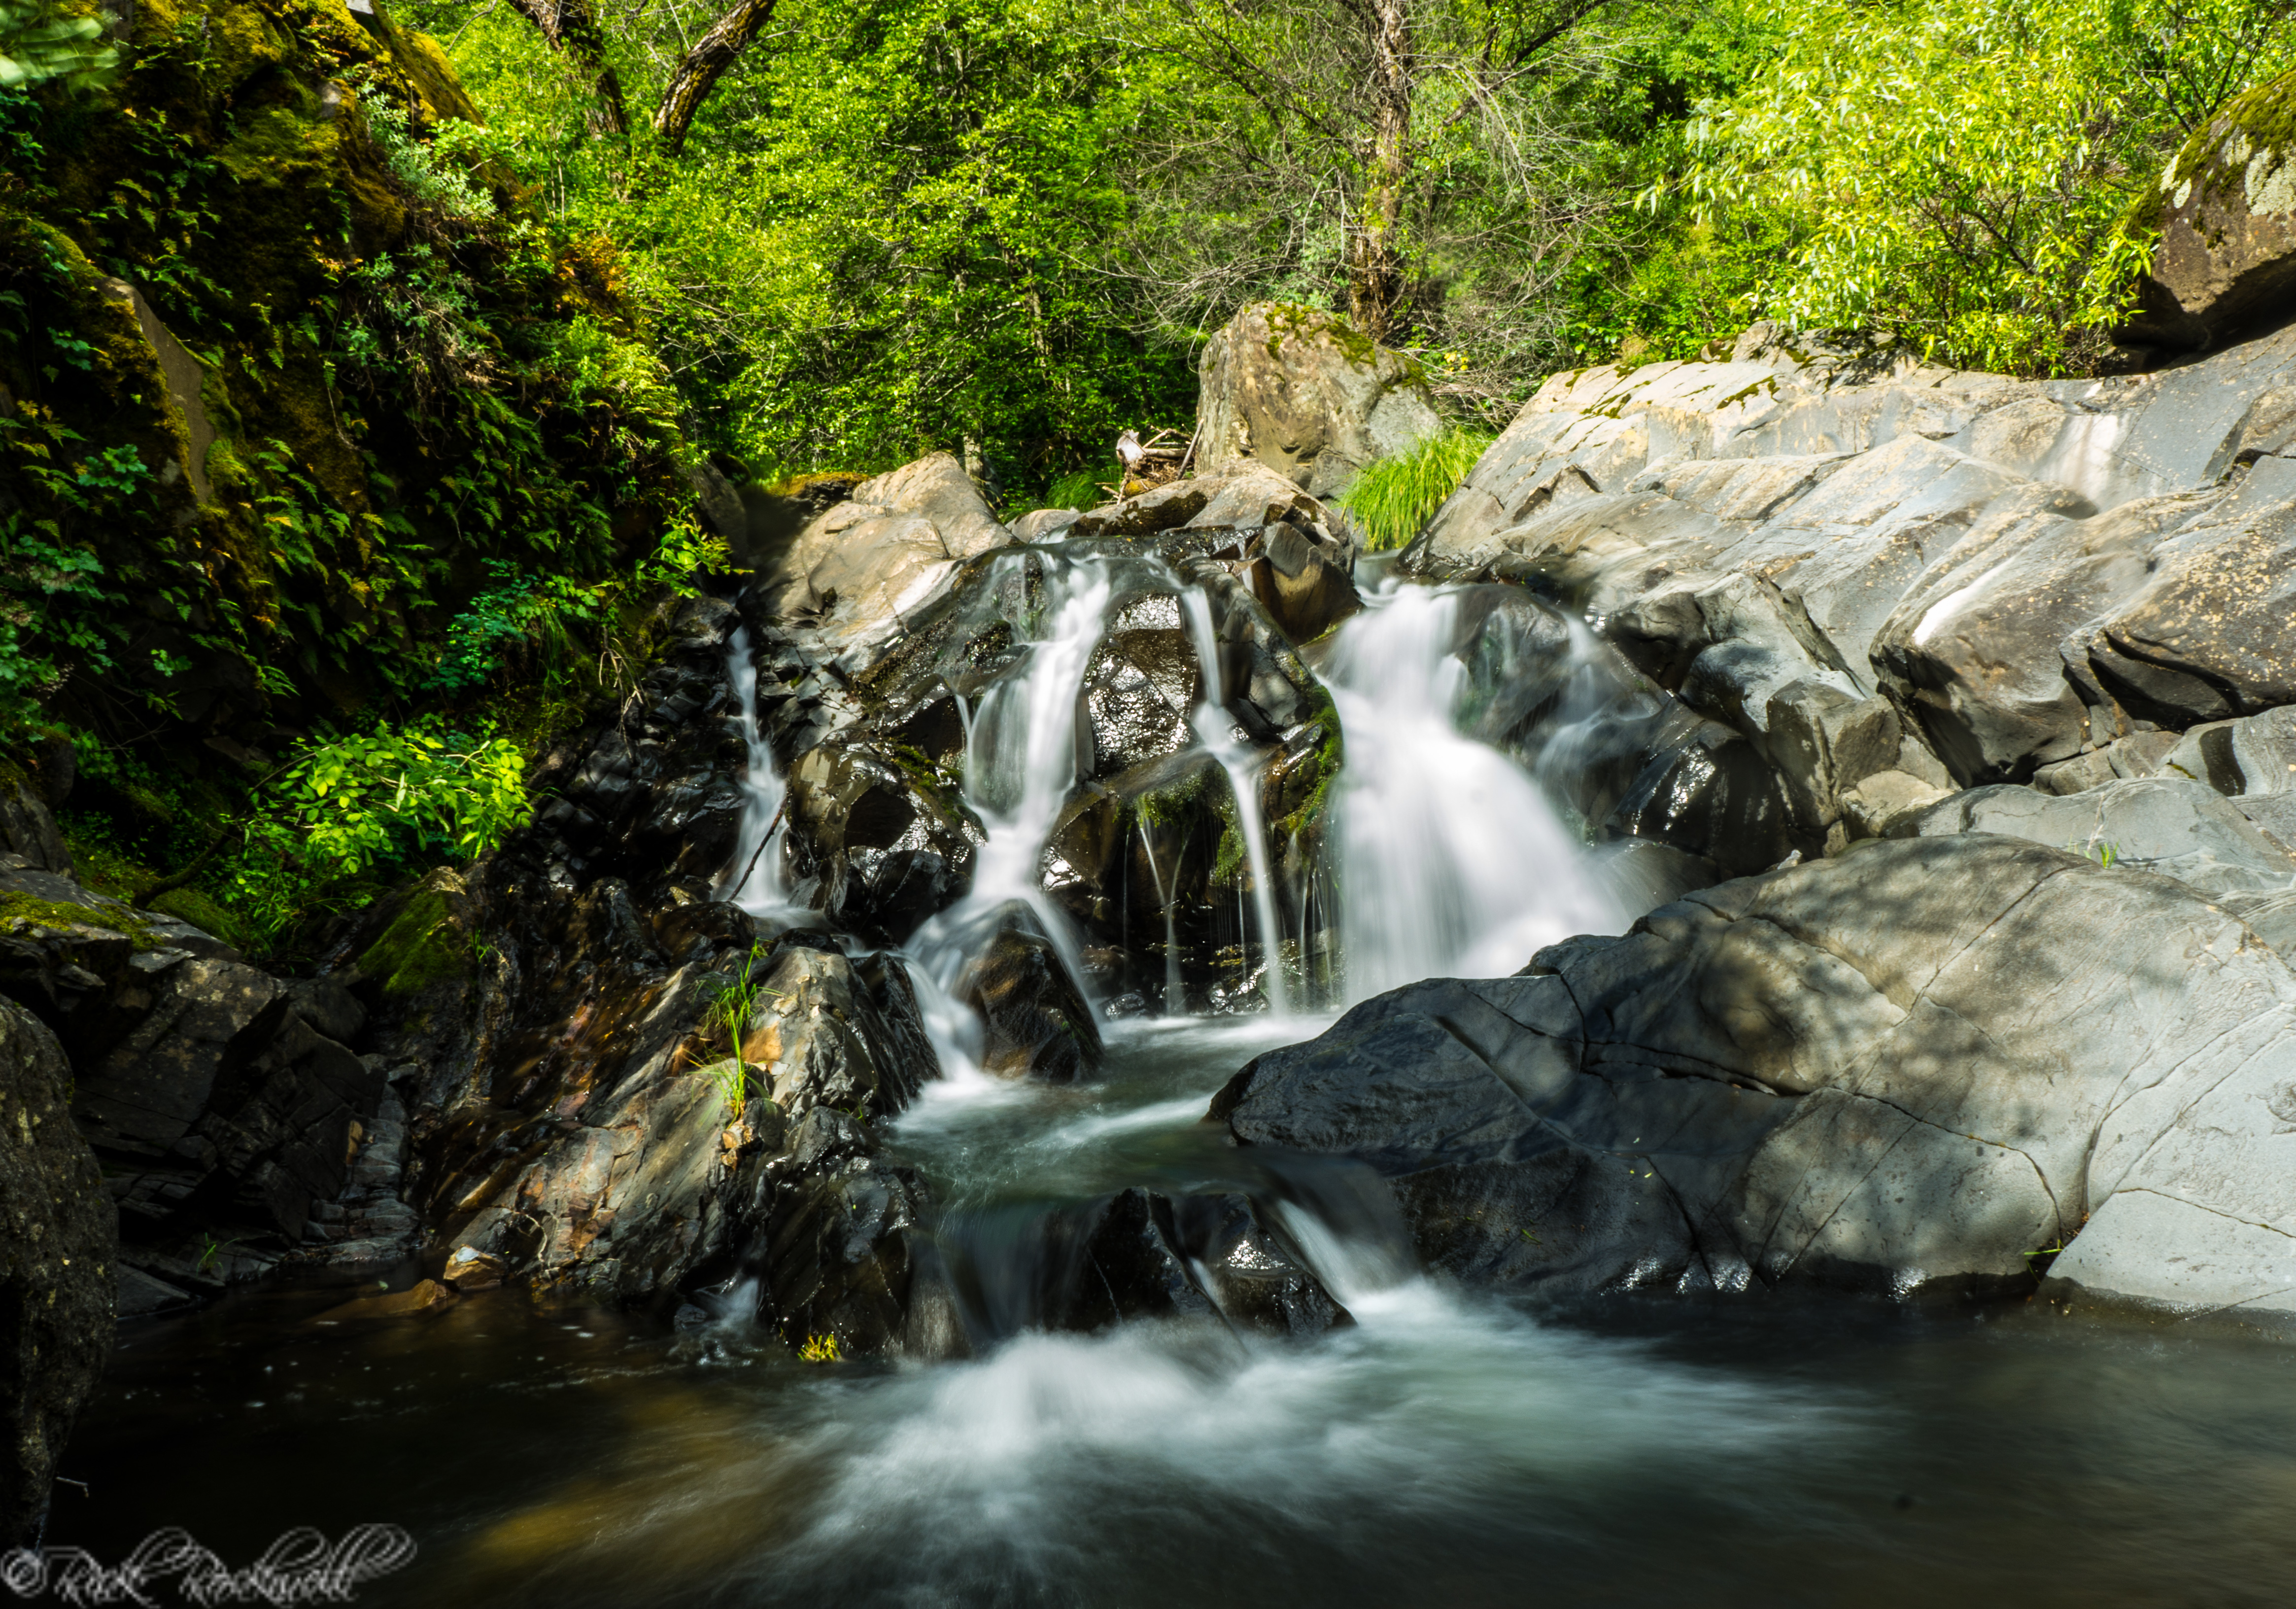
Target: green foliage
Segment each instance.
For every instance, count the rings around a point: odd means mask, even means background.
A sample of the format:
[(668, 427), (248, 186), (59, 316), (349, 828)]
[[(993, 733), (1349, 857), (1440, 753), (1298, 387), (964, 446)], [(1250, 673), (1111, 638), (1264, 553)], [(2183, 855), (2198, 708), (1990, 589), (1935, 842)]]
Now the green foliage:
[(494, 147), (482, 128), (461, 119), (447, 119), (436, 125), (428, 142), (418, 136), (414, 121), (407, 111), (385, 100), (377, 100), (366, 107), (366, 127), (389, 165), (414, 199), (433, 208), (445, 218), (468, 221), (491, 219), (497, 215), (494, 199), (472, 174), (470, 158), (484, 158)]
[(738, 1121), (744, 1112), (753, 1077), (749, 1066), (736, 1055), (697, 1067), (694, 1073), (715, 1086), (723, 1099), (728, 1122)]
[(70, 15), (50, 0), (0, 0), (0, 89), (14, 89), (56, 79), (73, 88), (90, 88), (107, 80), (118, 62), (119, 51), (101, 40), (104, 27), (96, 17)]
[(367, 732), (324, 735), (306, 745), (259, 795), (262, 818), (250, 835), (283, 856), (340, 875), (354, 875), (374, 865), (433, 855), (464, 859), (489, 850), (533, 814), (523, 784), (524, 760), (516, 744), (481, 729), (477, 735), (449, 730), (439, 718), (426, 716), (398, 728), (379, 724)]
[(1365, 469), (1338, 501), (1364, 533), (1365, 546), (1372, 552), (1402, 547), (1415, 537), (1468, 474), (1494, 438), (1456, 428), (1425, 440), (1406, 453), (1377, 461)]
[[(2132, 301), (2153, 242), (2147, 220), (2130, 205), (2149, 184), (2182, 120), (2285, 47), (2289, 29), (2243, 29), (2254, 4), (2174, 6), (2162, 0), (1826, 0), (1792, 13), (1777, 61), (1727, 101), (1705, 103), (1692, 127), (1685, 192), (1706, 221), (1752, 211), (1795, 219), (1800, 239), (1761, 291), (1767, 310), (1800, 327), (1882, 326), (1912, 339), (1939, 361), (2018, 374), (2060, 374), (2093, 368)], [(2131, 64), (2181, 37), (2195, 60), (2245, 53), (2241, 70), (2218, 61), (2200, 72), (2217, 90), (2157, 96)]]
[(1090, 470), (1076, 470), (1055, 476), (1049, 484), (1046, 491), (1045, 506), (1051, 508), (1090, 509), (1102, 504), (1108, 496), (1098, 473)]

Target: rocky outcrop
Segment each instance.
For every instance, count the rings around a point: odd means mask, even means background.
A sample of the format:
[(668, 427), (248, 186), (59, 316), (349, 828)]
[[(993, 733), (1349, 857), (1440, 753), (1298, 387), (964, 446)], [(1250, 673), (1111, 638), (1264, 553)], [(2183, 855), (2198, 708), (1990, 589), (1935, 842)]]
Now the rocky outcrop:
[(54, 1034), (21, 1006), (0, 1000), (0, 1130), (9, 1137), (0, 1150), (0, 1415), (4, 1415), (6, 1445), (0, 1473), (0, 1546), (12, 1549), (37, 1543), (47, 1508), (51, 1480), (75, 1418), (97, 1385), (112, 1345), (118, 1246), (117, 1215), (97, 1161), (70, 1120), (71, 1071)]
[(1012, 540), (955, 456), (943, 452), (852, 486), (849, 496), (821, 512), (783, 543), (767, 537), (749, 545), (748, 556), (765, 587), (764, 608), (773, 618), (808, 628), (844, 648), (864, 650), (880, 644), (950, 580), (961, 562)]
[[(1584, 613), (1655, 683), (1742, 736), (1784, 774), (1800, 823), (1842, 842), (1893, 818), (1939, 785), (2020, 781), (2151, 730), (2181, 730), (2296, 702), (2296, 644), (2284, 592), (2296, 486), (2296, 410), (2284, 402), (2296, 373), (2296, 333), (2284, 332), (2177, 370), (2109, 381), (2030, 382), (1921, 367), (1906, 356), (1819, 357), (1775, 341), (1753, 343), (1739, 361), (1580, 371), (1551, 379), (1405, 554), (1406, 568), (1431, 579), (1512, 579)], [(1890, 758), (1877, 696), (1912, 744)]]
[(2030, 1289), (2039, 1260), (2062, 1248), (2052, 1277), (2126, 1299), (2296, 1322), (2296, 1123), (2279, 1115), (2296, 1100), (2296, 973), (2238, 921), (2171, 880), (1994, 835), (1860, 844), (1840, 858), (1723, 885), (1654, 911), (1621, 939), (1577, 939), (1543, 952), (1522, 977), (1416, 984), (1356, 1008), (1317, 1041), (1263, 1055), (1232, 1080), (1212, 1109), (1241, 1144), (1352, 1157), (1388, 1180), (1427, 1262), (1476, 1280), (1568, 1294), (1635, 1286), (1734, 1292), (1805, 1281), (1885, 1291)]
[(1406, 450), (1443, 429), (1415, 363), (1381, 348), (1337, 316), (1308, 308), (1270, 303), (1247, 306), (1206, 344), (1201, 361), (1195, 462), (1208, 472), (1241, 461), (1255, 461), (1318, 497), (1336, 495), (1372, 462)]
[(2242, 94), (2187, 141), (2162, 174), (2155, 201), (2161, 236), (2138, 316), (2120, 336), (2132, 344), (2204, 349), (2251, 322), (2271, 322), (2296, 310), (2296, 73), (2288, 73)]
[(990, 917), (996, 930), (959, 976), (955, 997), (979, 1015), (984, 1030), (980, 1063), (985, 1071), (1004, 1076), (1025, 1076), (1053, 1082), (1072, 1082), (1099, 1069), (1104, 1048), (1093, 1012), (1082, 998), (1058, 949), (1026, 906), (1015, 902)]

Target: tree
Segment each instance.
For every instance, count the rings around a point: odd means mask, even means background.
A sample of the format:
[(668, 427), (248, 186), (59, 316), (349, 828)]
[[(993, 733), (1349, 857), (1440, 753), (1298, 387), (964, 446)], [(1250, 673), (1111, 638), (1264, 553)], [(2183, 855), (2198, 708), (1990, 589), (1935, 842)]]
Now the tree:
[(1588, 25), (1646, 9), (1628, 0), (1140, 0), (1123, 17), (1123, 41), (1160, 76), (1142, 125), (1132, 182), (1136, 217), (1111, 265), (1169, 332), (1186, 337), (1220, 322), (1242, 301), (1267, 297), (1345, 308), (1359, 330), (1385, 343), (1437, 349), (1476, 374), (1459, 383), (1485, 395), (1505, 391), (1513, 374), (1554, 352), (1559, 279), (1593, 221), (1617, 206), (1578, 89), (1612, 71), (1612, 41)]
[[(772, 19), (777, 0), (739, 0), (685, 50), (671, 70), (651, 122), (665, 151), (674, 155), (682, 150), (697, 111), (728, 70)], [(574, 62), (591, 86), (598, 104), (592, 124), (597, 132), (617, 135), (627, 134), (629, 123), (620, 77), (608, 58), (607, 36), (587, 0), (511, 0), (515, 9), (535, 25), (551, 46)]]

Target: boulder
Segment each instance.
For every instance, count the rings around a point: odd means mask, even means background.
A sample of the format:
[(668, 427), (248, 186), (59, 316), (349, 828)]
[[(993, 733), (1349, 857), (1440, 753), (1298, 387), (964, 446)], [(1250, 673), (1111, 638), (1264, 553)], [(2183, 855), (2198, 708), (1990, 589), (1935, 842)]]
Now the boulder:
[(2296, 974), (2243, 924), (2177, 883), (2013, 839), (1974, 835), (1863, 843), (1841, 857), (1707, 890), (1650, 914), (1621, 939), (1577, 939), (1542, 952), (1524, 976), (1488, 981), (1428, 981), (1358, 1006), (1316, 1041), (1262, 1055), (1229, 1083), (1211, 1108), (1238, 1142), (1351, 1158), (1387, 1180), (1425, 1262), (1478, 1283), (1573, 1294), (1633, 1287), (1740, 1292), (1803, 1281), (1887, 1292), (2030, 1290), (2035, 1257), (2069, 1245), (2051, 1273), (2083, 1289), (2187, 1310), (2238, 1305), (2258, 1321), (2296, 1321), (2287, 1247), (2296, 1226)]
[(840, 646), (865, 648), (881, 643), (942, 588), (963, 562), (1012, 540), (955, 456), (941, 452), (854, 486), (850, 497), (813, 518), (776, 554), (756, 555), (767, 612), (777, 619), (808, 627)]
[(1343, 491), (1363, 467), (1440, 433), (1444, 427), (1415, 363), (1378, 346), (1337, 316), (1302, 307), (1263, 302), (1244, 308), (1207, 343), (1201, 359), (1196, 462), (1206, 472), (1242, 461), (1255, 461), (1321, 498)]
[(951, 992), (980, 1016), (984, 1025), (981, 1066), (994, 1074), (1067, 1083), (1096, 1072), (1105, 1052), (1095, 1020), (1054, 946), (1027, 907), (1015, 902), (994, 915), (995, 935), (976, 949)]
[(1910, 355), (1804, 349), (1792, 338), (1746, 342), (1732, 361), (1581, 370), (1553, 376), (1487, 452), (1400, 561), (1405, 571), (1434, 580), (1510, 580), (1550, 595), (1608, 636), (1654, 682), (1767, 751), (1769, 701), (1799, 681), (1827, 686), (1851, 702), (1885, 696), (1903, 728), (1962, 785), (2024, 781), (2124, 740), (2296, 704), (2296, 634), (2286, 593), (2296, 491), (2296, 330), (2285, 330), (2171, 371), (2095, 382), (2022, 382), (1923, 366)]
[(820, 912), (835, 925), (884, 943), (898, 943), (929, 915), (952, 903), (969, 888), (982, 829), (952, 788), (897, 747), (849, 734), (832, 738), (802, 752), (787, 775), (783, 844), (785, 885), (795, 901)]
[(71, 1071), (55, 1035), (23, 1006), (0, 1000), (0, 1130), (10, 1137), (0, 1152), (0, 1407), (4, 1407), (6, 1452), (0, 1456), (0, 1546), (12, 1549), (37, 1545), (46, 1513), (52, 1477), (78, 1413), (101, 1381), (113, 1342), (118, 1249), (117, 1215), (96, 1159), (70, 1121)]
[(2119, 336), (2128, 344), (2205, 349), (2249, 323), (2283, 316), (2296, 302), (2296, 135), (2292, 135), (2291, 106), (2296, 106), (2296, 72), (2290, 72), (2240, 94), (2186, 142), (2162, 173), (2154, 201), (2161, 234), (2138, 316)]
[(2170, 875), (2206, 896), (2296, 891), (2296, 858), (2251, 823), (2234, 806), (2204, 784), (2168, 776), (2119, 781), (2063, 797), (2015, 785), (1988, 786), (1953, 795), (1890, 828), (1894, 836), (1938, 837), (1963, 833), (1995, 833), (2072, 850), (2119, 868)]

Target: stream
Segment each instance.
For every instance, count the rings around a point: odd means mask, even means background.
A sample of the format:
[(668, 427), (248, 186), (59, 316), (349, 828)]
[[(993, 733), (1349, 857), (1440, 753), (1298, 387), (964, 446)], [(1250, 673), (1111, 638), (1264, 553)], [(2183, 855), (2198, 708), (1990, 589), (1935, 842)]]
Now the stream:
[[(1415, 1274), (1383, 1196), (1351, 1170), (1240, 1152), (1202, 1118), (1209, 1099), (1251, 1055), (1330, 1024), (1282, 974), (1283, 911), (1259, 858), (1248, 940), (1277, 961), (1259, 1013), (1111, 1020), (1102, 1073), (1064, 1088), (988, 1077), (948, 994), (988, 911), (1027, 901), (1066, 956), (1076, 945), (1033, 882), (1037, 850), (1074, 776), (1076, 690), (1111, 588), (1106, 573), (1078, 564), (1027, 669), (972, 711), (974, 806), (989, 831), (975, 891), (906, 947), (945, 1075), (890, 1126), (894, 1153), (928, 1179), (975, 1355), (949, 1364), (803, 1363), (740, 1311), (680, 1330), (607, 1309), (485, 1292), (418, 1321), (362, 1328), (319, 1321), (342, 1288), (254, 1291), (186, 1317), (132, 1328), (66, 1459), (50, 1540), (118, 1558), (156, 1525), (180, 1524), (226, 1559), (253, 1558), (287, 1525), (402, 1524), (422, 1551), (359, 1601), (426, 1605), (1522, 1604), (2280, 1604), (2296, 1567), (2296, 1352), (2027, 1303), (1974, 1309), (1820, 1296), (1713, 1302), (1635, 1293), (1562, 1310), (1467, 1293)], [(1620, 927), (1653, 898), (1578, 844), (1530, 768), (1460, 731), (1454, 594), (1387, 588), (1322, 664), (1350, 746), (1338, 828), (1347, 1000), (1423, 976), (1513, 971), (1542, 943)], [(1353, 1321), (1309, 1342), (1275, 1341), (1208, 1321), (1134, 1322), (1086, 1336), (1032, 1326), (1050, 1217), (1067, 1205), (1132, 1186), (1253, 1192)], [(765, 917), (788, 907), (764, 838), (779, 796), (741, 660), (734, 658), (752, 753), (750, 813), (726, 892)], [(1250, 762), (1217, 717), (1218, 677), (1193, 724), (1242, 793)]]

